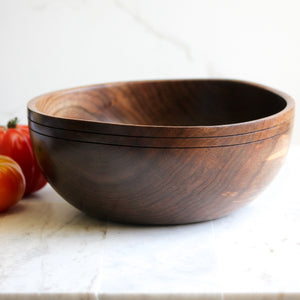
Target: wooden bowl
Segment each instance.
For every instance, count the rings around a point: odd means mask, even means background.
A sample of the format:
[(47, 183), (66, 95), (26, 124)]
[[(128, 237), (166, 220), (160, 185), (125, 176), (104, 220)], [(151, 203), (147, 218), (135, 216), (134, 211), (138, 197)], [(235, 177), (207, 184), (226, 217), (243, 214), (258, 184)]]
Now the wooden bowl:
[(164, 80), (102, 84), (59, 91), (40, 96), (30, 101), (28, 105), (29, 124), (34, 151), (42, 171), (51, 185), (65, 200), (86, 213), (104, 219), (122, 222), (145, 224), (182, 224), (210, 220), (224, 216), (245, 205), (267, 186), (281, 166), (287, 152), (292, 130), (294, 107), (294, 101), (285, 94), (264, 86), (240, 81), (224, 80)]

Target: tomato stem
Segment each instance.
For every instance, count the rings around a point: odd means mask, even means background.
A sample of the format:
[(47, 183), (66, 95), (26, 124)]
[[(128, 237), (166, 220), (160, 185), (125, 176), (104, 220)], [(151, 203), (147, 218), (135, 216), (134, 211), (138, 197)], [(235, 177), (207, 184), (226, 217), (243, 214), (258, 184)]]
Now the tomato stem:
[(11, 129), (12, 128), (16, 128), (17, 125), (19, 120), (18, 119), (16, 116), (15, 118), (10, 120), (7, 124), (7, 128)]

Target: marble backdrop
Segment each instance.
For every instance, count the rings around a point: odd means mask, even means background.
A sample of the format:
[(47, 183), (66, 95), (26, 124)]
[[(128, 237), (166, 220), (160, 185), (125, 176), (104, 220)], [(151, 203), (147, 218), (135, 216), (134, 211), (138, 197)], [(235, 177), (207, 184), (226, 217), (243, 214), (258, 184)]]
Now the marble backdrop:
[[(287, 92), (294, 96), (298, 102), (300, 98), (300, 35), (299, 0), (278, 1), (266, 0), (135, 0), (1, 0), (0, 5), (0, 123), (5, 123), (7, 118), (17, 115), (26, 123), (26, 104), (29, 99), (39, 94), (53, 90), (80, 85), (111, 81), (159, 78), (183, 78), (206, 77), (234, 78), (254, 81), (272, 86)], [(300, 144), (300, 122), (297, 118), (296, 123), (297, 131), (292, 142)]]

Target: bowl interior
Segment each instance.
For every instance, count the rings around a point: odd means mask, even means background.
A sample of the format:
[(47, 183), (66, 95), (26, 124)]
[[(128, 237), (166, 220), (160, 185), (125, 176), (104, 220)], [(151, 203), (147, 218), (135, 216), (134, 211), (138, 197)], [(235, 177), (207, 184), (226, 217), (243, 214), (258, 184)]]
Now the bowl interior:
[(143, 125), (180, 126), (208, 126), (238, 123), (250, 121), (270, 116), (279, 112), (285, 108), (287, 103), (281, 96), (262, 88), (240, 82), (216, 80), (173, 80), (175, 81), (132, 82), (93, 86), (68, 90), (52, 93), (36, 102), (36, 107), (39, 112), (51, 116), (72, 119), (78, 119), (90, 121), (99, 121), (109, 123)]

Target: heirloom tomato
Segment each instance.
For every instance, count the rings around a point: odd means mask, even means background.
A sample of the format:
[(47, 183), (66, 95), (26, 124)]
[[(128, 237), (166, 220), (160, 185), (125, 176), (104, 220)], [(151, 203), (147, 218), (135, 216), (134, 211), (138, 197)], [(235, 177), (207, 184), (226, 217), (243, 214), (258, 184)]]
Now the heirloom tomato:
[(20, 166), (22, 170), (25, 177), (26, 184), (25, 195), (32, 193), (42, 188), (46, 184), (46, 180), (42, 174), (36, 161), (33, 151), (30, 138), (29, 130), (27, 125), (17, 125), (17, 118), (16, 118), (8, 122), (7, 127), (0, 127), (0, 154), (5, 155), (10, 157), (17, 162)]
[(7, 210), (9, 208), (18, 202), (22, 197), (24, 193), (25, 189), (25, 178), (19, 165), (14, 160), (7, 156), (0, 155), (0, 212)]

